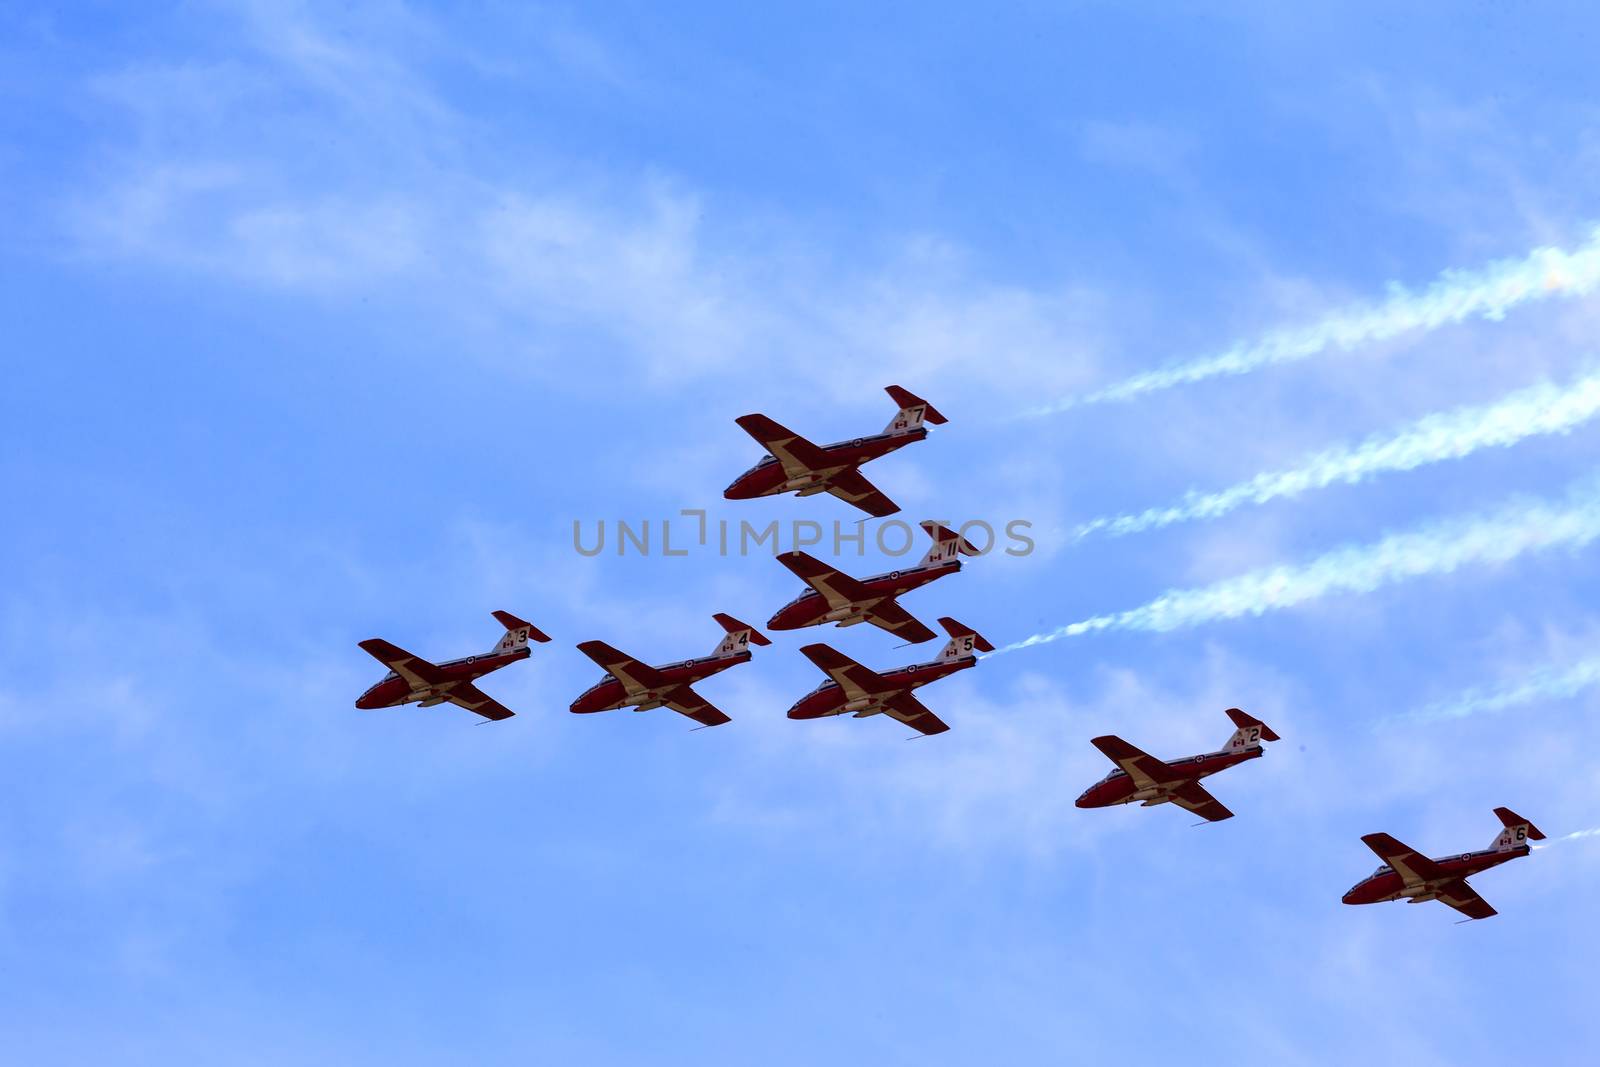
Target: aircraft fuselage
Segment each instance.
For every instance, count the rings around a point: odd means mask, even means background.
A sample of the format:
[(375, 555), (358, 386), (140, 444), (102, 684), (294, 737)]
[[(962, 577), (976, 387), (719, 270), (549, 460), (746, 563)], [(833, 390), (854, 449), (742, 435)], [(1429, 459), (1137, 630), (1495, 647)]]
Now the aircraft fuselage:
[[(731, 655), (694, 658), (655, 667), (654, 670), (664, 676), (671, 685), (662, 688), (671, 688), (681, 685), (691, 685), (741, 663), (748, 662), (752, 657), (748, 650), (742, 650)], [(578, 697), (569, 708), (573, 713), (592, 713), (636, 706), (635, 700), (630, 697), (621, 681), (609, 675)], [(660, 706), (652, 701), (649, 707)]]
[(860, 582), (873, 594), (871, 600), (854, 603), (838, 611), (830, 608), (826, 599), (814, 589), (810, 588), (774, 614), (767, 624), (768, 629), (791, 630), (834, 622), (863, 619), (866, 609), (879, 600), (897, 597), (960, 569), (961, 561), (952, 559), (928, 565), (919, 565), (866, 578)]
[(356, 702), (356, 708), (366, 710), (398, 706), (410, 703), (436, 704), (443, 700), (442, 694), (450, 689), (453, 683), (472, 682), (490, 673), (531, 655), (530, 648), (523, 646), (508, 652), (471, 655), (441, 662), (435, 665), (449, 678), (445, 684), (414, 690), (408, 682), (392, 671), (366, 691)]
[(829, 470), (792, 479), (778, 460), (769, 454), (733, 481), (724, 491), (725, 499), (734, 500), (797, 492), (807, 495), (825, 490), (831, 472), (858, 466), (888, 454), (910, 443), (924, 439), (929, 434), (924, 426), (908, 431), (870, 435), (820, 447), (829, 461)]
[[(848, 699), (843, 689), (836, 682), (829, 680), (795, 703), (786, 714), (791, 719), (811, 719), (854, 712), (858, 714), (871, 713), (881, 704), (881, 700), (874, 700), (858, 706)], [(968, 658), (912, 665), (878, 673), (882, 678), (895, 684), (905, 691), (909, 691), (976, 665), (977, 659)]]
[[(1095, 808), (1129, 803), (1158, 801), (1167, 795), (1168, 789), (1142, 789), (1122, 768), (1116, 768), (1106, 777), (1085, 790), (1074, 803), (1081, 808)], [(1191, 780), (1198, 780), (1264, 754), (1264, 749), (1257, 747), (1244, 749), (1238, 752), (1222, 751), (1164, 761), (1173, 771)]]
[(1506, 850), (1487, 849), (1433, 860), (1449, 876), (1408, 888), (1400, 874), (1386, 865), (1350, 889), (1342, 898), (1343, 903), (1357, 905), (1409, 898), (1416, 902), (1433, 899), (1437, 892), (1446, 882), (1468, 877), (1530, 853), (1530, 847), (1525, 844)]

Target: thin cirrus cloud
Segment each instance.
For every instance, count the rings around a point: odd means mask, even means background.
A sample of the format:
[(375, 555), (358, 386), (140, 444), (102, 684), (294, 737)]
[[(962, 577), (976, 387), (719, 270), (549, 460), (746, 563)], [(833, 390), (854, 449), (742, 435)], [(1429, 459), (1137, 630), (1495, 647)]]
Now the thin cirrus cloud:
[(1556, 296), (1585, 296), (1600, 287), (1600, 230), (1598, 226), (1584, 243), (1570, 250), (1553, 247), (1538, 247), (1520, 258), (1493, 262), (1475, 270), (1447, 270), (1425, 289), (1415, 292), (1395, 284), (1385, 301), (1349, 306), (1308, 324), (1282, 328), (1212, 355), (1180, 361), (1029, 411), (1030, 416), (1050, 415), (1081, 405), (1130, 400), (1142, 395), (1218, 377), (1241, 375), (1267, 366), (1304, 360), (1329, 351), (1347, 351), (1409, 333), (1430, 330), (1476, 317), (1497, 321), (1519, 305)]
[(1543, 700), (1567, 699), (1600, 684), (1600, 657), (1594, 657), (1564, 666), (1547, 666), (1506, 684), (1471, 688), (1450, 699), (1432, 704), (1411, 713), (1410, 718), (1420, 721), (1434, 721), (1458, 719), (1485, 713), (1497, 713)]
[(1096, 534), (1123, 536), (1185, 522), (1218, 518), (1243, 506), (1258, 505), (1338, 484), (1355, 484), (1380, 473), (1406, 471), (1437, 462), (1463, 458), (1485, 448), (1508, 447), (1532, 437), (1568, 433), (1600, 412), (1600, 371), (1594, 371), (1564, 386), (1543, 382), (1512, 393), (1494, 403), (1429, 414), (1396, 431), (1320, 451), (1294, 467), (1262, 473), (1216, 492), (1189, 492), (1177, 503), (1129, 514), (1101, 517), (1079, 524), (1071, 533), (1074, 542)]
[(1261, 615), (1341, 593), (1367, 593), (1409, 579), (1452, 572), (1467, 564), (1507, 562), (1529, 552), (1564, 546), (1577, 549), (1600, 537), (1600, 474), (1591, 474), (1573, 485), (1562, 500), (1515, 497), (1494, 511), (1439, 520), (1369, 543), (1339, 547), (1303, 564), (1266, 567), (1202, 587), (1170, 591), (1138, 608), (1093, 617), (1030, 636), (998, 651), (1007, 652), (1103, 630), (1164, 632), (1232, 618)]

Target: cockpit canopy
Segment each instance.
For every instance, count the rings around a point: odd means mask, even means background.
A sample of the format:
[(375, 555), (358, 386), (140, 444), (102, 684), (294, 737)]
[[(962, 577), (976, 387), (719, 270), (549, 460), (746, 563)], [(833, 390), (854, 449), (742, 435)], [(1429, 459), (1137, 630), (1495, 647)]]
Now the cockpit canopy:
[(739, 476), (741, 479), (766, 466), (777, 462), (771, 455), (764, 456)]

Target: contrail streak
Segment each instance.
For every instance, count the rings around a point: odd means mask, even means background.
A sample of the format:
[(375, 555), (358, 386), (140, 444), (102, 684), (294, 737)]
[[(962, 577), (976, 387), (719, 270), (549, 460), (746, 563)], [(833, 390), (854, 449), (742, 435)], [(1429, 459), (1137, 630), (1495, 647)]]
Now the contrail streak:
[(1337, 446), (1312, 455), (1296, 467), (1259, 474), (1246, 481), (1213, 493), (1189, 492), (1176, 504), (1124, 515), (1098, 518), (1079, 525), (1072, 533), (1076, 541), (1103, 530), (1108, 536), (1120, 536), (1188, 521), (1216, 518), (1245, 505), (1256, 505), (1336, 484), (1354, 484), (1381, 472), (1410, 470), (1427, 464), (1464, 457), (1484, 448), (1507, 447), (1533, 436), (1566, 433), (1600, 412), (1600, 372), (1594, 372), (1564, 388), (1546, 382), (1515, 392), (1490, 405), (1466, 407), (1428, 415), (1392, 434), (1371, 436), (1357, 444)]
[(1600, 287), (1600, 230), (1597, 226), (1587, 242), (1569, 251), (1553, 247), (1536, 248), (1522, 258), (1493, 262), (1476, 270), (1448, 270), (1419, 293), (1392, 282), (1387, 298), (1380, 302), (1350, 306), (1304, 326), (1282, 328), (1214, 355), (1173, 363), (1034, 411), (1030, 415), (1048, 415), (1080, 405), (1132, 399), (1141, 395), (1219, 376), (1240, 375), (1265, 366), (1303, 360), (1327, 351), (1346, 351), (1414, 331), (1429, 330), (1478, 316), (1496, 322), (1518, 305), (1558, 295), (1583, 296)]
[(1482, 713), (1493, 713), (1545, 699), (1565, 699), (1600, 684), (1600, 656), (1561, 668), (1544, 668), (1510, 685), (1473, 688), (1450, 700), (1433, 704), (1412, 713), (1409, 718), (1421, 721), (1433, 721), (1462, 718)]
[(1369, 592), (1410, 578), (1449, 573), (1466, 564), (1506, 562), (1527, 552), (1562, 546), (1578, 548), (1600, 537), (1600, 477), (1591, 474), (1573, 485), (1562, 501), (1515, 497), (1496, 511), (1436, 521), (1368, 544), (1343, 546), (1303, 564), (1268, 567), (1198, 588), (1168, 591), (1147, 605), (1118, 613), (1097, 616), (1032, 636), (999, 650), (1006, 652), (1102, 630), (1168, 631), (1218, 620), (1260, 614), (1305, 603), (1339, 592)]
[(1594, 837), (1600, 837), (1600, 827), (1581, 830), (1550, 839), (1543, 843), (1530, 845), (1531, 850), (1541, 850), (1562, 842)]

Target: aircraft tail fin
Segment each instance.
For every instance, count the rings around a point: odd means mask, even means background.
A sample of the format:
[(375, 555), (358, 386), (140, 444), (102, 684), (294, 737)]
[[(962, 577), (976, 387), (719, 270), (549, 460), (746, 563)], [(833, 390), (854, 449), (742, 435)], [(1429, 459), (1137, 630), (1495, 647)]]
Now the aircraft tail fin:
[(1508, 851), (1523, 846), (1530, 839), (1536, 841), (1545, 839), (1545, 835), (1529, 821), (1506, 807), (1497, 807), (1493, 811), (1503, 824), (1503, 828), (1490, 845), (1495, 851)]
[(724, 613), (716, 613), (713, 617), (724, 629), (726, 633), (716, 646), (712, 654), (716, 656), (725, 656), (748, 650), (748, 646), (752, 643), (763, 646), (771, 644), (770, 640), (750, 625)]
[(925, 565), (943, 562), (955, 558), (958, 554), (971, 555), (979, 554), (978, 550), (962, 536), (945, 525), (932, 520), (925, 520), (919, 524), (933, 540), (933, 545), (921, 562)]
[(1231, 752), (1260, 748), (1262, 741), (1274, 742), (1280, 740), (1280, 736), (1260, 720), (1237, 708), (1229, 708), (1226, 713), (1237, 729), (1230, 738), (1225, 750)]
[(491, 650), (490, 655), (503, 654), (526, 646), (530, 639), (542, 643), (550, 641), (549, 637), (531, 624), (503, 610), (493, 611), (494, 616), (505, 628), (506, 632)]
[(974, 659), (978, 652), (992, 652), (995, 648), (989, 641), (972, 629), (950, 617), (941, 617), (938, 621), (951, 638), (939, 654), (938, 662)]
[(940, 412), (927, 402), (909, 391), (897, 385), (889, 385), (885, 391), (899, 406), (899, 410), (883, 432), (887, 434), (900, 434), (909, 433), (922, 427), (924, 421), (936, 425), (944, 424), (948, 421)]

